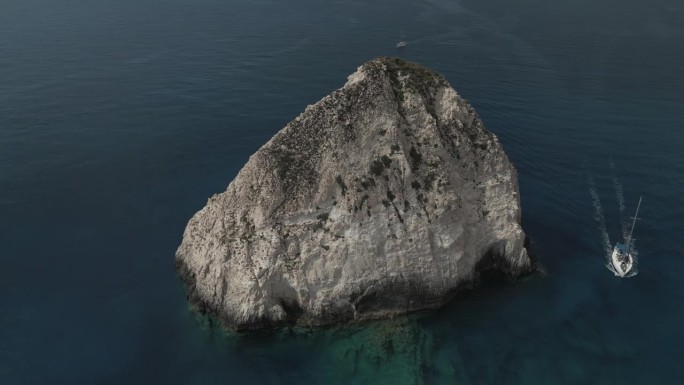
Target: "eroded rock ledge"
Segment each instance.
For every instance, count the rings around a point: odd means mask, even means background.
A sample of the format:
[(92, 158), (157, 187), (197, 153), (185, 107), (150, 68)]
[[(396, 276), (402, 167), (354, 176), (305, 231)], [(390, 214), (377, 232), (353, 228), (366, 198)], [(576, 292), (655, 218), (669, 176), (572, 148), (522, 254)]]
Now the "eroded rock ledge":
[(481, 269), (492, 268), (517, 276), (534, 269), (525, 247), (525, 235), (521, 227), (517, 174), (494, 134), (486, 130), (473, 108), (453, 90), (442, 76), (422, 66), (393, 58), (379, 58), (362, 65), (342, 87), (308, 108), (278, 133), (251, 157), (225, 192), (211, 197), (206, 206), (190, 219), (175, 258), (177, 266), (188, 288), (188, 297), (199, 310), (219, 316), (225, 325), (238, 331), (286, 324), (321, 325), (383, 317), (442, 305), (457, 289), (476, 280)]

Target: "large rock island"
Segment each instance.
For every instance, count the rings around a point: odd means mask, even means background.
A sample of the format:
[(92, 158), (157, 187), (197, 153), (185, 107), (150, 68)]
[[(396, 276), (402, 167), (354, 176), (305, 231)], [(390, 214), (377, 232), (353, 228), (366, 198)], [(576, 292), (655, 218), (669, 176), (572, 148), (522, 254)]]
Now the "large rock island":
[(495, 135), (487, 130), (472, 107), (454, 91), (442, 76), (422, 66), (393, 58), (379, 58), (360, 66), (343, 87), (310, 106), (255, 153), (224, 192), (210, 198), (206, 206), (189, 221), (175, 262), (188, 288), (188, 298), (201, 311), (219, 316), (225, 325), (239, 331), (288, 324), (319, 325), (392, 316), (414, 310), (441, 306), (460, 288), (477, 280), (481, 270), (494, 269), (517, 276), (534, 269), (524, 245), (526, 237), (521, 227), (517, 175)]

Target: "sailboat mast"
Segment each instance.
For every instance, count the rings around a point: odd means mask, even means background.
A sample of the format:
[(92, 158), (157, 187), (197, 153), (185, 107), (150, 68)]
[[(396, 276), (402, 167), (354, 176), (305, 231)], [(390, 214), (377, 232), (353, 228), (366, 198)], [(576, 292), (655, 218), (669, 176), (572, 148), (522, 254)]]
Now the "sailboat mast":
[(633, 221), (629, 235), (626, 240), (626, 252), (628, 255), (631, 247), (632, 240), (632, 236), (635, 225), (637, 219), (642, 197), (640, 196), (635, 215), (633, 219)]

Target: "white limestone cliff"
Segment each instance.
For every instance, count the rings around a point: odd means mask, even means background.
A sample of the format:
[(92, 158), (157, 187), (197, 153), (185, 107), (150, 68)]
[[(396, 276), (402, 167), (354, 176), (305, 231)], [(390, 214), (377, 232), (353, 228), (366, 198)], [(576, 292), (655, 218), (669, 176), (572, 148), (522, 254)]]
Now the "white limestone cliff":
[(224, 192), (210, 198), (206, 206), (189, 221), (176, 256), (176, 264), (188, 287), (188, 297), (199, 310), (217, 315), (230, 328), (241, 330), (290, 324), (320, 325), (390, 316), (414, 310), (440, 306), (460, 288), (477, 280), (480, 270), (493, 268), (515, 275), (531, 271), (534, 267), (524, 246), (526, 237), (520, 226), (520, 210), (516, 172), (494, 134), (486, 130), (472, 107), (452, 89), (442, 76), (422, 66), (393, 58), (378, 58), (361, 66), (343, 87), (308, 108), (253, 155)]

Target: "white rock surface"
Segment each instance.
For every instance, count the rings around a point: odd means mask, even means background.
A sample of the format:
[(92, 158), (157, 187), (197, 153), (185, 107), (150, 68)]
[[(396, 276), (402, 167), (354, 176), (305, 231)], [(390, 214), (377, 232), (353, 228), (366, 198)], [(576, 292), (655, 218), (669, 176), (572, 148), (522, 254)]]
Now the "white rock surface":
[(211, 197), (206, 206), (189, 221), (176, 256), (177, 267), (188, 286), (188, 298), (201, 311), (217, 314), (228, 327), (241, 330), (293, 323), (319, 325), (383, 317), (441, 305), (461, 287), (477, 280), (479, 271), (490, 267), (516, 275), (534, 269), (524, 246), (526, 236), (521, 228), (517, 176), (495, 135), (486, 130), (472, 107), (451, 88), (443, 77), (422, 66), (392, 58), (379, 58), (361, 66), (342, 88), (309, 107), (253, 155), (225, 192)]

